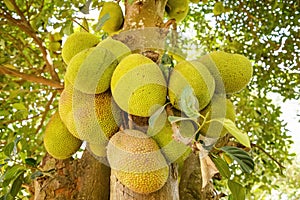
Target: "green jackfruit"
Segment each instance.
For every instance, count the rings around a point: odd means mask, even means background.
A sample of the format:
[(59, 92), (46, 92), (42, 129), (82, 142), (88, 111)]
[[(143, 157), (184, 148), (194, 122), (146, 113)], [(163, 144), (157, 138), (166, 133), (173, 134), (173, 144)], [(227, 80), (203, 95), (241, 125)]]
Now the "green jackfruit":
[(166, 7), (165, 9), (170, 19), (174, 19), (177, 21), (175, 22), (180, 22), (187, 16), (189, 9), (189, 0), (180, 0), (182, 1), (174, 0), (168, 0), (167, 3)]
[[(181, 164), (188, 156), (191, 152), (191, 148), (185, 144), (181, 142), (174, 139), (173, 134), (172, 126), (168, 120), (167, 119), (167, 114), (164, 110), (158, 117), (155, 121), (153, 125), (149, 126), (149, 127), (147, 131), (147, 135), (151, 136), (157, 143), (161, 149), (162, 153), (164, 154), (166, 158), (169, 163), (177, 163)], [(185, 138), (191, 138), (193, 137), (196, 130), (192, 122), (190, 121), (182, 121), (178, 123), (178, 127), (180, 132), (180, 135)]]
[(146, 194), (154, 192), (158, 190), (163, 187), (166, 182), (168, 178), (169, 172), (169, 168), (164, 157), (160, 151), (159, 147), (155, 141), (142, 132), (135, 130), (126, 129), (123, 131), (121, 131), (115, 134), (110, 140), (107, 147), (107, 156), (110, 166), (114, 172), (116, 176), (120, 182), (130, 189), (137, 193)]
[(82, 51), (73, 57), (70, 62), (66, 72), (65, 77), (74, 87), (82, 92), (89, 94), (98, 94), (104, 92), (109, 88), (112, 74), (116, 67), (118, 63), (118, 61), (114, 54), (109, 50), (100, 46), (96, 46), (98, 47), (93, 47)]
[(215, 87), (215, 82), (213, 78), (210, 73), (204, 65), (197, 61), (181, 61), (176, 65), (171, 73), (168, 88), (168, 93), (170, 100), (171, 104), (177, 109), (181, 110), (180, 105), (180, 101), (181, 95), (184, 89), (189, 86), (193, 89), (195, 97), (197, 97), (199, 104), (198, 106), (200, 111), (201, 110), (208, 105), (213, 95)]
[(68, 64), (69, 64), (70, 60), (77, 54), (83, 50), (97, 45), (100, 41), (98, 37), (90, 33), (86, 32), (75, 32), (68, 37), (65, 42), (62, 49), (62, 57), (65, 63)]
[(128, 56), (131, 52), (131, 50), (123, 43), (117, 40), (111, 39), (113, 38), (109, 37), (107, 38), (100, 42), (100, 43), (96, 46), (104, 48), (112, 52), (118, 60), (119, 63), (124, 57)]
[[(214, 95), (212, 99), (210, 104), (204, 109), (199, 113), (205, 116), (207, 115), (206, 123), (203, 126), (200, 131), (201, 134), (208, 137), (215, 138), (224, 136), (227, 132), (227, 131), (220, 122), (214, 121), (208, 122), (213, 119), (219, 119), (222, 123), (224, 118), (229, 119), (235, 122), (236, 117), (235, 110), (234, 106), (231, 101), (224, 96), (222, 95)], [(200, 124), (204, 123), (202, 118), (200, 118), (200, 119)]]
[(112, 2), (104, 2), (99, 16), (99, 20), (104, 16), (108, 14), (109, 15), (109, 19), (106, 21), (102, 27), (102, 30), (108, 33), (109, 34), (111, 34), (121, 29), (124, 19), (122, 10), (118, 3)]
[(65, 88), (62, 93), (59, 100), (59, 113), (63, 122), (64, 122), (70, 132), (76, 137), (82, 140), (84, 140), (92, 144), (106, 144), (111, 136), (118, 131), (119, 126), (121, 118), (121, 112), (120, 110), (113, 101), (110, 91), (105, 92), (97, 95), (91, 95), (83, 93), (75, 89), (69, 84), (66, 85), (69, 86)]
[(82, 141), (73, 136), (68, 130), (67, 128), (62, 121), (60, 117), (58, 112), (56, 112), (51, 118), (49, 122), (46, 127), (46, 129), (44, 135), (44, 145), (48, 153), (53, 157), (57, 159), (65, 159), (71, 157), (74, 153), (78, 151), (82, 143)]
[(87, 147), (90, 152), (94, 155), (98, 157), (106, 157), (106, 145), (100, 144), (91, 143), (87, 143)]
[(241, 90), (246, 87), (252, 77), (253, 72), (253, 68), (251, 63), (249, 59), (242, 55), (238, 54), (234, 54), (228, 53), (221, 51), (215, 51), (201, 57), (199, 61), (203, 63), (209, 70), (213, 76), (216, 82), (216, 87), (215, 92), (218, 93), (229, 93), (227, 94), (239, 92)]
[(111, 81), (111, 89), (113, 97), (119, 107), (128, 113), (134, 115), (143, 117), (147, 117), (151, 115), (158, 107), (164, 105), (166, 99), (166, 95), (167, 91), (166, 82), (163, 74), (158, 65), (148, 58), (142, 55), (138, 54), (131, 54), (123, 59), (118, 65), (113, 73)]

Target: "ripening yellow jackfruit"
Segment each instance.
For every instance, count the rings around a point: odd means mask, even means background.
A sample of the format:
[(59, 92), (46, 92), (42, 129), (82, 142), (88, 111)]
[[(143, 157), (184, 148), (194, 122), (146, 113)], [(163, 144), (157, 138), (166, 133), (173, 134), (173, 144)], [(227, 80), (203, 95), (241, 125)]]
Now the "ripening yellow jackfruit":
[[(167, 120), (167, 116), (166, 112), (162, 112), (158, 117), (154, 123), (153, 125), (149, 126), (148, 130), (147, 131), (147, 135), (151, 136), (157, 143), (169, 163), (177, 163), (181, 164), (188, 156), (191, 152), (191, 148), (185, 144), (177, 140), (173, 137), (173, 132), (171, 123)], [(178, 123), (178, 127), (180, 132), (179, 134), (184, 138), (188, 139), (189, 138), (193, 138), (194, 135), (196, 130), (192, 122), (190, 121), (182, 121)]]
[(98, 47), (93, 47), (82, 51), (73, 57), (70, 62), (66, 72), (65, 77), (74, 87), (84, 93), (91, 94), (98, 94), (104, 92), (109, 88), (110, 84), (111, 77), (114, 70), (118, 63), (118, 61), (114, 54), (109, 50), (100, 46), (96, 46)]
[(82, 143), (82, 141), (75, 137), (69, 132), (67, 128), (61, 120), (58, 112), (56, 112), (51, 118), (49, 122), (46, 127), (46, 129), (44, 135), (44, 145), (48, 153), (53, 157), (57, 159), (65, 159), (71, 157), (74, 153), (78, 151)]
[(123, 110), (130, 114), (143, 117), (147, 117), (151, 115), (158, 107), (164, 105), (166, 99), (166, 95), (167, 91), (166, 82), (163, 74), (158, 65), (148, 58), (140, 54), (131, 54), (123, 59), (118, 65), (113, 73), (111, 81), (111, 89), (113, 97), (118, 106)]
[(97, 45), (100, 41), (98, 37), (90, 33), (86, 32), (76, 32), (67, 37), (62, 49), (62, 57), (65, 63), (68, 64), (73, 57), (80, 52), (85, 49), (90, 48)]
[(142, 132), (135, 130), (126, 129), (115, 134), (110, 140), (107, 147), (107, 155), (108, 161), (117, 178), (124, 185), (135, 192), (143, 194), (151, 193), (156, 191), (163, 187), (166, 182), (168, 178), (169, 172), (169, 168), (164, 157), (160, 151), (159, 147), (155, 141)]
[(104, 48), (110, 51), (114, 54), (118, 61), (119, 62), (125, 57), (129, 55), (131, 52), (131, 50), (123, 43), (117, 40), (115, 40), (110, 37), (107, 38), (100, 42), (97, 46), (100, 47)]
[(121, 112), (120, 110), (113, 101), (110, 91), (105, 92), (97, 95), (91, 95), (83, 93), (73, 88), (71, 84), (66, 84), (67, 87), (63, 90), (59, 100), (59, 113), (63, 122), (71, 133), (76, 137), (82, 140), (84, 140), (92, 144), (101, 144), (106, 145), (106, 144), (111, 136), (118, 131), (119, 126), (121, 118)]
[(169, 81), (168, 89), (168, 93), (171, 103), (176, 109), (181, 110), (180, 105), (180, 101), (181, 95), (184, 89), (189, 86), (193, 89), (195, 95), (198, 100), (199, 104), (199, 110), (201, 110), (208, 105), (213, 95), (215, 87), (215, 82), (213, 78), (208, 70), (204, 65), (197, 61), (181, 61), (176, 65), (171, 73)]
[[(214, 95), (212, 99), (210, 104), (204, 109), (199, 113), (203, 115), (204, 116), (208, 115), (207, 116), (206, 122), (202, 127), (200, 131), (201, 134), (208, 137), (215, 138), (224, 136), (227, 132), (227, 130), (223, 127), (222, 123), (224, 118), (229, 119), (234, 122), (235, 122), (236, 115), (234, 106), (230, 100), (225, 98), (227, 97), (223, 95)], [(216, 121), (214, 121), (208, 122), (213, 119), (217, 119), (221, 120), (221, 123)], [(200, 124), (204, 123), (202, 118), (200, 118), (200, 119)]]
[(121, 29), (124, 19), (122, 10), (118, 3), (112, 2), (104, 2), (100, 13), (99, 16), (99, 20), (104, 16), (107, 14), (109, 15), (109, 19), (106, 21), (102, 27), (102, 30), (108, 33), (109, 34), (111, 34)]
[(235, 93), (241, 90), (246, 87), (252, 77), (253, 72), (253, 68), (249, 59), (242, 55), (238, 54), (234, 54), (228, 53), (221, 51), (215, 51), (201, 57), (199, 61), (203, 63), (208, 69), (214, 77), (216, 83), (216, 87), (215, 92), (218, 93)]
[(174, 19), (177, 21), (175, 22), (180, 22), (187, 16), (189, 9), (189, 0), (180, 0), (182, 1), (176, 0), (168, 0), (167, 3), (166, 7), (165, 9), (170, 19)]

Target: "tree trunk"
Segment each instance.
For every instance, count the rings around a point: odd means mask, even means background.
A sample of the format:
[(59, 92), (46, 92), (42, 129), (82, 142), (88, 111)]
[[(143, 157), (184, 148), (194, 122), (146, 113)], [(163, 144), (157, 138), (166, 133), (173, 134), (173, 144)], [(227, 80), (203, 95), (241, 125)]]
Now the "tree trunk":
[(81, 159), (75, 160), (70, 159), (62, 160), (57, 160), (46, 154), (40, 167), (43, 172), (44, 172), (44, 176), (37, 178), (34, 182), (34, 190), (33, 200), (72, 200), (70, 199), (79, 200), (109, 200), (109, 186), (110, 168), (105, 164), (103, 164), (87, 151), (85, 151)]

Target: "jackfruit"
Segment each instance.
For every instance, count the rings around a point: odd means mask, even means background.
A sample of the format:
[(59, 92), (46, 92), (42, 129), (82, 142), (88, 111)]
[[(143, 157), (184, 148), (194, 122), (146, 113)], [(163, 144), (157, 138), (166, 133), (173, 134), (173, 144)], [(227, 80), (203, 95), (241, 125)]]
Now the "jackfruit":
[(44, 133), (44, 145), (48, 153), (53, 157), (57, 159), (65, 159), (71, 157), (74, 153), (78, 151), (82, 143), (82, 141), (72, 135), (68, 130), (62, 121), (60, 117), (58, 112), (56, 112), (51, 118), (49, 122), (46, 127), (46, 129)]
[(208, 105), (213, 95), (215, 87), (215, 82), (213, 78), (210, 73), (204, 65), (197, 61), (181, 61), (176, 65), (171, 73), (169, 81), (168, 89), (168, 93), (171, 104), (177, 109), (182, 110), (180, 107), (181, 95), (184, 89), (189, 86), (193, 89), (195, 95), (198, 100), (199, 105), (197, 105), (200, 111), (201, 110)]
[[(206, 123), (203, 125), (200, 131), (201, 134), (208, 137), (215, 138), (224, 136), (227, 132), (227, 131), (220, 122), (214, 121), (209, 122), (209, 121), (215, 119), (219, 119), (222, 123), (224, 118), (232, 120), (234, 123), (236, 118), (235, 109), (233, 103), (223, 95), (214, 95), (212, 99), (210, 104), (204, 109), (199, 113), (204, 116), (208, 115), (207, 116)], [(199, 123), (201, 124), (203, 123), (203, 119), (201, 117)]]
[(71, 84), (67, 84), (68, 87), (65, 88), (62, 93), (59, 100), (59, 113), (63, 122), (71, 133), (76, 137), (82, 140), (84, 140), (92, 144), (101, 144), (106, 145), (106, 144), (111, 136), (118, 131), (119, 126), (121, 119), (121, 112), (120, 110), (113, 101), (110, 91), (105, 92), (97, 95), (91, 95), (83, 93), (73, 88)]
[(82, 51), (73, 57), (70, 62), (66, 72), (65, 77), (74, 87), (84, 93), (91, 94), (97, 94), (105, 92), (109, 88), (110, 84), (111, 77), (114, 70), (118, 63), (118, 61), (114, 54), (111, 51), (101, 47), (102, 46), (96, 46), (98, 47), (93, 47)]
[(104, 16), (107, 14), (109, 15), (109, 19), (106, 21), (102, 27), (102, 30), (108, 33), (109, 34), (111, 34), (117, 31), (122, 27), (124, 19), (122, 10), (118, 3), (112, 2), (104, 2), (100, 13), (99, 16), (99, 20)]
[(159, 147), (155, 141), (142, 132), (135, 130), (126, 129), (115, 134), (110, 140), (107, 147), (107, 156), (110, 166), (118, 179), (124, 185), (133, 191), (138, 193), (145, 194), (151, 193), (156, 191), (163, 187), (166, 182), (168, 178), (169, 172), (169, 168), (164, 157), (160, 151)]
[(214, 78), (216, 83), (216, 87), (215, 92), (218, 93), (225, 93), (229, 94), (238, 92), (246, 87), (252, 77), (253, 72), (253, 68), (249, 59), (242, 55), (238, 54), (234, 54), (228, 53), (221, 51), (214, 51), (200, 58), (199, 61), (203, 63), (208, 69), (211, 73)]
[(100, 41), (98, 37), (90, 33), (86, 32), (75, 32), (68, 37), (65, 42), (62, 49), (62, 57), (65, 63), (68, 64), (69, 64), (70, 60), (77, 54), (83, 50), (97, 45)]
[(180, 22), (187, 16), (189, 9), (189, 0), (184, 0), (180, 1), (176, 0), (168, 0), (167, 3), (167, 4), (165, 9), (170, 19), (174, 19), (177, 21), (175, 22)]
[(100, 47), (104, 48), (112, 52), (119, 62), (125, 57), (129, 55), (131, 52), (131, 50), (123, 43), (117, 40), (115, 40), (110, 37), (107, 38), (100, 42), (97, 46)]
[[(158, 117), (155, 121), (153, 125), (149, 126), (148, 131), (147, 129), (147, 134), (155, 140), (169, 163), (176, 163), (181, 164), (188, 157), (191, 152), (191, 148), (185, 144), (181, 142), (176, 140), (173, 136), (173, 132), (171, 123), (167, 120), (167, 114), (164, 110)], [(182, 121), (178, 123), (178, 127), (180, 132), (180, 135), (185, 138), (192, 138), (194, 135), (196, 130), (192, 122), (190, 121)]]
[(148, 58), (142, 55), (138, 54), (131, 54), (123, 59), (118, 65), (113, 73), (111, 81), (111, 89), (113, 97), (118, 106), (125, 111), (130, 114), (143, 117), (147, 117), (151, 115), (158, 107), (164, 105), (166, 99), (166, 95), (167, 91), (166, 82), (163, 74), (158, 65)]
[(106, 145), (101, 144), (87, 143), (87, 147), (90, 152), (94, 155), (98, 157), (106, 157)]

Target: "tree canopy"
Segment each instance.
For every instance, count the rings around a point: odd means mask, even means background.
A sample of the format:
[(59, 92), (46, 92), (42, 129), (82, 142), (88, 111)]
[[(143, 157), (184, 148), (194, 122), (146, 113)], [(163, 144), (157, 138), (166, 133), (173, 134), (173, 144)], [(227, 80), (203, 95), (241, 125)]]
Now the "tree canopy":
[[(299, 61), (300, 57), (300, 37), (299, 33), (300, 9), (299, 1), (288, 0), (264, 1), (253, 0), (249, 1), (244, 0), (204, 1), (197, 3), (190, 3), (190, 9), (186, 19), (177, 25), (178, 43), (184, 54), (192, 54), (197, 58), (207, 52), (218, 50), (242, 54), (250, 59), (254, 67), (254, 74), (250, 84), (241, 92), (231, 97), (236, 105), (238, 118), (236, 125), (250, 136), (252, 149), (251, 154), (255, 163), (255, 170), (249, 174), (242, 174), (239, 168), (232, 168), (237, 180), (246, 188), (249, 199), (256, 199), (268, 196), (274, 190), (278, 191), (279, 195), (300, 198), (297, 180), (292, 178), (285, 183), (285, 176), (292, 177), (300, 171), (298, 166), (286, 172), (286, 166), (292, 164), (295, 155), (290, 152), (290, 147), (293, 142), (287, 133), (286, 122), (279, 118), (282, 112), (280, 107), (274, 105), (269, 96), (270, 93), (279, 93), (285, 100), (300, 99)], [(21, 0), (5, 0), (0, 2), (0, 98), (1, 105), (0, 114), (0, 163), (1, 169), (0, 188), (0, 196), (11, 193), (21, 199), (29, 198), (29, 192), (26, 187), (37, 177), (42, 175), (38, 166), (45, 154), (42, 137), (46, 124), (53, 113), (57, 110), (59, 94), (63, 87), (63, 79), (66, 68), (61, 56), (61, 47), (67, 36), (79, 29), (87, 29), (100, 37), (106, 36), (102, 31), (97, 30), (97, 24), (98, 16), (94, 17), (87, 13), (98, 13), (100, 4), (97, 0), (80, 1), (66, 0), (29, 0), (25, 2)], [(224, 185), (224, 181), (216, 181), (215, 185), (221, 190), (228, 190)], [(8, 171), (13, 174), (7, 176)], [(188, 34), (188, 37), (180, 37)]]

